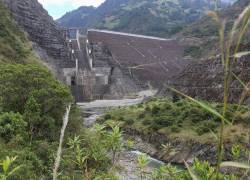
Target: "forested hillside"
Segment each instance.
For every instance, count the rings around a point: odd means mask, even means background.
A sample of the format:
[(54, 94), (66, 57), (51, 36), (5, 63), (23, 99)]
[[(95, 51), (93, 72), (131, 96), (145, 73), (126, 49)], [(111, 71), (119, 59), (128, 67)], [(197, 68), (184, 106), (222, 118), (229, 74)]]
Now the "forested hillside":
[[(107, 0), (102, 5), (95, 9), (92, 7), (81, 7), (74, 11), (68, 13), (58, 20), (58, 22), (61, 26), (68, 27), (79, 27), (86, 28), (93, 27), (101, 29), (106, 29), (141, 34), (159, 36), (166, 37), (181, 31), (184, 26), (193, 22), (203, 16), (205, 11), (210, 9), (210, 10), (215, 8), (214, 1), (202, 0), (155, 0), (151, 1), (145, 0)], [(222, 8), (228, 5), (227, 3), (221, 3), (220, 6)]]
[[(1, 167), (5, 166), (4, 173), (0, 167), (0, 179), (8, 177), (8, 179), (35, 179), (44, 178), (49, 176), (54, 158), (53, 153), (56, 149), (62, 120), (66, 105), (72, 102), (72, 99), (69, 88), (57, 81), (47, 69), (41, 65), (40, 60), (34, 54), (30, 43), (23, 32), (11, 18), (9, 13), (0, 1), (0, 146)], [(10, 167), (13, 169), (20, 166), (22, 167), (17, 169), (11, 173), (11, 169), (7, 169), (7, 164), (2, 165), (1, 162), (8, 163), (8, 158), (4, 161), (1, 161), (8, 156), (11, 160), (16, 162)]]

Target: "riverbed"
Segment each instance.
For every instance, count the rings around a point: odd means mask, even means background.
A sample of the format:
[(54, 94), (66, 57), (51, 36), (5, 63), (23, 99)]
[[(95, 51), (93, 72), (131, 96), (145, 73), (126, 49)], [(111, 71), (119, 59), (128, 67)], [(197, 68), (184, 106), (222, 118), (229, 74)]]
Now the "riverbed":
[[(111, 100), (99, 100), (91, 102), (83, 103), (78, 103), (78, 104), (82, 110), (82, 112), (84, 119), (83, 125), (86, 127), (92, 127), (96, 122), (97, 118), (104, 114), (105, 112), (111, 108), (129, 106), (138, 104), (142, 102), (147, 98), (154, 95), (154, 92), (150, 91), (144, 91), (140, 92), (138, 97), (133, 99)], [(122, 180), (139, 180), (139, 168), (137, 164), (137, 157), (143, 153), (147, 154), (147, 152), (142, 152), (135, 148), (141, 145), (138, 142), (142, 141), (137, 139), (133, 150), (124, 149), (121, 153), (117, 162), (116, 166), (120, 168), (118, 168), (117, 176)], [(149, 156), (149, 163), (146, 169), (145, 168), (146, 173), (150, 173), (154, 168), (157, 168), (165, 164), (161, 161), (153, 158)], [(147, 143), (147, 147), (152, 153), (152, 151), (156, 151), (152, 145), (148, 144)]]

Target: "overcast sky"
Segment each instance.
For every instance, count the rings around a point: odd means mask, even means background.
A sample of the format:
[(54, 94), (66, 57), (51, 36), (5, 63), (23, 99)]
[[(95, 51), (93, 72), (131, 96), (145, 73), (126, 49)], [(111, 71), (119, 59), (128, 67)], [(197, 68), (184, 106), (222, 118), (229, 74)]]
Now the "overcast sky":
[(100, 5), (101, 3), (105, 1), (106, 0), (38, 0), (44, 7), (54, 19), (57, 19), (67, 12), (75, 9), (81, 6), (91, 6), (91, 5), (96, 7)]

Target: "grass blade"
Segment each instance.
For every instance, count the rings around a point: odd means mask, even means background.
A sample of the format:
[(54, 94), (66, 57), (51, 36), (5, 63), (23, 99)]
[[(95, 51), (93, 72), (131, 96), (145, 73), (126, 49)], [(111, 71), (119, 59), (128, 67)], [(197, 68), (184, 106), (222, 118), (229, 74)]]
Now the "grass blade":
[(8, 173), (8, 176), (11, 176), (12, 175), (19, 170), (22, 166), (21, 164), (20, 166), (16, 167)]
[(230, 122), (216, 110), (211, 107), (208, 105), (189, 96), (184, 94), (181, 92), (173, 88), (169, 88), (173, 91), (177, 93), (191, 101), (195, 103), (205, 110), (211, 113), (217, 117), (221, 119), (222, 119), (229, 124), (231, 124), (231, 122)]
[(199, 179), (194, 173), (189, 166), (185, 160), (184, 163), (187, 169), (190, 176), (191, 176), (192, 180), (198, 180)]
[(234, 55), (235, 58), (241, 58), (242, 57), (250, 54), (250, 51), (246, 51), (242, 52), (239, 52)]
[(233, 162), (229, 161), (227, 162), (223, 162), (221, 163), (221, 167), (234, 167), (244, 169), (250, 169), (250, 165), (242, 163), (237, 162)]
[(248, 90), (249, 89), (247, 85), (234, 73), (231, 74), (239, 81), (239, 83), (245, 88), (243, 89)]

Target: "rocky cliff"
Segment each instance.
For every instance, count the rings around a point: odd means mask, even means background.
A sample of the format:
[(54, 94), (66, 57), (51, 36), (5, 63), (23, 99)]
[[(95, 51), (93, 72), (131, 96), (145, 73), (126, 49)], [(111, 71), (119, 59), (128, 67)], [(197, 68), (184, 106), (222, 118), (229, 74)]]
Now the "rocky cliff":
[(58, 26), (48, 14), (48, 13), (37, 0), (2, 0), (11, 12), (12, 16), (28, 35), (29, 39), (33, 42), (33, 46), (37, 53), (40, 57), (46, 64), (52, 70), (56, 73), (59, 73), (60, 69), (64, 67), (74, 67), (74, 62), (70, 61), (68, 48), (64, 39), (62, 30)]
[[(224, 73), (220, 58), (212, 58), (204, 61), (190, 63), (183, 71), (182, 73), (177, 76), (167, 83), (165, 88), (159, 93), (166, 96), (166, 94), (171, 95), (172, 91), (171, 93), (167, 87), (173, 87), (186, 94), (193, 97), (200, 99), (217, 102), (222, 101), (223, 97), (223, 89), (224, 85), (223, 84), (224, 80), (223, 77)], [(249, 73), (250, 67), (250, 56), (244, 56), (237, 61), (232, 64), (232, 70), (234, 74), (238, 77), (246, 84), (248, 84), (250, 80), (250, 71)], [(243, 87), (239, 81), (233, 76), (230, 88), (230, 96), (229, 98), (231, 103), (237, 103), (240, 99), (245, 91)], [(250, 104), (249, 94), (248, 92), (245, 96), (244, 100), (246, 104)]]

